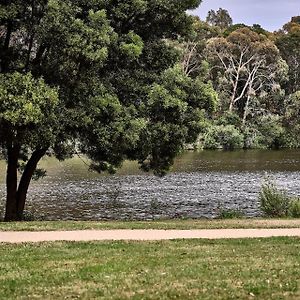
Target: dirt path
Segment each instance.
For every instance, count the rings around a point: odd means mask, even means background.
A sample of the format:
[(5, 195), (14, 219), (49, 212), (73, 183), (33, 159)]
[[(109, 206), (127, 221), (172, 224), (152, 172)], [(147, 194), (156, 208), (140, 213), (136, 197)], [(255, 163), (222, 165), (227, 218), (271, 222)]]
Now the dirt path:
[(222, 229), (200, 230), (90, 230), (74, 231), (30, 232), (0, 232), (0, 243), (13, 243), (36, 242), (65, 241), (98, 241), (121, 240), (151, 241), (180, 239), (222, 239), (253, 238), (280, 237), (288, 236), (291, 237), (300, 237), (300, 228), (293, 228), (289, 229)]

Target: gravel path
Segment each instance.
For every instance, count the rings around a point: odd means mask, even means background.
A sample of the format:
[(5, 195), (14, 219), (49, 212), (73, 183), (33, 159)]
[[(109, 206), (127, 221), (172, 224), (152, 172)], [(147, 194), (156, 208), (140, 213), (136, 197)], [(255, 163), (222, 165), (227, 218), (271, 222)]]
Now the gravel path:
[(100, 241), (123, 240), (148, 241), (153, 241), (179, 239), (226, 239), (249, 238), (286, 237), (284, 236), (295, 237), (300, 237), (300, 228), (291, 228), (289, 229), (221, 229), (199, 230), (90, 230), (72, 231), (28, 232), (0, 232), (0, 243), (14, 243), (37, 242), (70, 241)]

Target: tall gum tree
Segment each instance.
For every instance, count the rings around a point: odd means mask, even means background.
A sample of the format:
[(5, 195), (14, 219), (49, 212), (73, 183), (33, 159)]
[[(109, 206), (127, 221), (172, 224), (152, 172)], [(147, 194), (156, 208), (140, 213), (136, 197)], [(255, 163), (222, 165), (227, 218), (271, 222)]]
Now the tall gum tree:
[(229, 34), (226, 38), (222, 37), (214, 38), (210, 39), (207, 44), (206, 51), (207, 58), (212, 66), (211, 71), (212, 76), (217, 88), (223, 98), (223, 103), (228, 106), (224, 109), (232, 112), (233, 110), (240, 112), (244, 125), (250, 110), (251, 101), (264, 98), (267, 95), (281, 92), (280, 82), (286, 79), (288, 70), (287, 64), (281, 57), (278, 49), (272, 41), (268, 39), (265, 35), (256, 33), (248, 28), (241, 28)]
[(200, 75), (206, 75), (208, 67), (207, 63), (205, 60), (204, 52), (207, 42), (210, 38), (220, 36), (221, 34), (221, 29), (216, 26), (212, 26), (205, 22), (200, 20), (199, 17), (195, 16), (192, 29), (189, 35), (185, 36), (184, 38), (179, 41), (180, 42), (178, 46), (182, 53), (181, 63), (184, 72), (187, 76), (196, 77)]
[(220, 27), (223, 30), (229, 27), (233, 24), (233, 21), (228, 11), (222, 8), (220, 8), (216, 11), (214, 10), (210, 10), (206, 18), (206, 22), (211, 25)]
[(282, 58), (288, 63), (289, 69), (289, 79), (286, 85), (287, 94), (291, 94), (296, 92), (300, 90), (300, 17), (294, 17), (290, 22), (284, 25), (283, 30), (277, 33), (275, 37), (275, 42), (280, 51)]
[[(182, 150), (185, 143), (197, 137), (203, 118), (215, 107), (217, 98), (210, 84), (205, 84), (199, 79), (190, 79), (176, 64), (180, 56), (177, 50), (166, 41), (189, 33), (193, 20), (185, 11), (198, 7), (199, 0), (40, 0), (25, 1), (21, 0), (4, 0), (0, 5), (0, 148), (7, 161), (7, 191), (5, 221), (22, 220), (28, 187), (40, 159), (49, 152), (61, 160), (71, 157), (77, 151), (84, 153), (91, 161), (91, 167), (98, 171), (114, 172), (122, 163), (124, 159), (138, 160), (142, 168), (153, 171), (159, 175), (165, 174), (171, 166), (176, 155)], [(21, 171), (19, 182), (17, 170)]]

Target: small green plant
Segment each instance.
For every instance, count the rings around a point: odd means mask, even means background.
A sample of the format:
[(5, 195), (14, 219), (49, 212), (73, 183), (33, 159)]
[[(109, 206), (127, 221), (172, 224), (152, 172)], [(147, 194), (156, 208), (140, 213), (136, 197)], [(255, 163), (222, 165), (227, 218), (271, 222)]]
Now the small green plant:
[(291, 200), (289, 206), (288, 215), (293, 218), (300, 218), (300, 198), (295, 198)]
[(217, 217), (217, 219), (236, 219), (243, 218), (244, 216), (243, 212), (239, 211), (241, 210), (229, 209), (222, 209), (224, 208), (220, 209), (219, 213)]
[(23, 221), (36, 221), (37, 219), (34, 213), (31, 211), (24, 210), (23, 217)]
[(288, 215), (290, 200), (285, 191), (283, 191), (279, 190), (275, 183), (268, 179), (262, 186), (261, 190), (259, 194), (259, 198), (261, 207), (261, 209), (265, 214), (266, 216), (273, 217), (284, 217)]

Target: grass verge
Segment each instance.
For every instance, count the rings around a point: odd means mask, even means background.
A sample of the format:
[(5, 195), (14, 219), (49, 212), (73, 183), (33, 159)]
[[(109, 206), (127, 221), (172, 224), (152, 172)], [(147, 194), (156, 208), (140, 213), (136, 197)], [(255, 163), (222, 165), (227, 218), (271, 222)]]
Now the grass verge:
[(154, 221), (127, 221), (129, 222), (121, 221), (95, 222), (85, 221), (61, 221), (27, 222), (14, 222), (8, 223), (0, 222), (0, 231), (37, 231), (80, 230), (93, 230), (126, 229), (176, 229), (180, 230), (189, 229), (204, 229), (249, 228), (300, 228), (300, 219), (231, 219), (229, 220), (176, 220)]
[(268, 239), (221, 240), (217, 241), (199, 240), (184, 240), (156, 242), (110, 242), (74, 243), (62, 242), (52, 243), (12, 245), (5, 244), (0, 246), (0, 299), (145, 299), (289, 299), (300, 299), (300, 240), (296, 238), (273, 238)]

